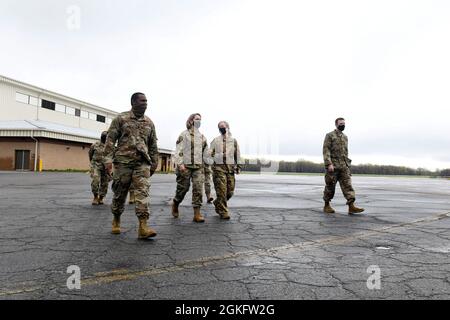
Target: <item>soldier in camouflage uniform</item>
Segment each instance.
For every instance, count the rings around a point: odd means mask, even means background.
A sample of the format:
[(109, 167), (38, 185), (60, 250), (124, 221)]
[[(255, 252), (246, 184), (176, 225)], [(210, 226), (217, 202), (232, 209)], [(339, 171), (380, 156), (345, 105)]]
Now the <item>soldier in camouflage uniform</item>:
[(323, 150), (324, 163), (326, 168), (325, 180), (326, 184), (323, 198), (325, 202), (324, 211), (326, 213), (335, 213), (335, 210), (331, 207), (330, 203), (334, 196), (337, 182), (339, 182), (343, 193), (349, 207), (348, 214), (355, 214), (363, 212), (365, 210), (355, 206), (355, 192), (352, 186), (350, 166), (351, 166), (351, 159), (348, 158), (348, 137), (342, 132), (345, 128), (345, 121), (342, 117), (335, 120), (336, 129), (335, 130), (327, 134), (324, 141)]
[(213, 200), (211, 193), (211, 184), (212, 170), (210, 166), (209, 165), (205, 165), (204, 168), (204, 181), (205, 193), (207, 201), (207, 203), (211, 204), (214, 199)]
[(176, 180), (177, 184), (176, 193), (172, 205), (172, 214), (175, 218), (179, 218), (179, 205), (183, 200), (190, 187), (192, 179), (192, 204), (194, 211), (194, 222), (203, 223), (205, 220), (200, 211), (203, 202), (202, 198), (204, 179), (204, 165), (208, 163), (208, 147), (207, 140), (199, 130), (201, 123), (201, 114), (192, 114), (188, 119), (186, 123), (187, 130), (181, 133), (176, 143), (176, 148), (174, 157), (174, 161), (177, 166), (176, 171)]
[(90, 167), (90, 175), (92, 180), (91, 185), (91, 189), (94, 196), (92, 203), (92, 205), (102, 205), (104, 204), (103, 200), (107, 193), (109, 181), (111, 181), (111, 177), (107, 173), (104, 161), (104, 157), (103, 153), (107, 135), (107, 131), (101, 133), (101, 140), (96, 142), (92, 144), (89, 151)]
[(234, 193), (235, 185), (235, 174), (239, 174), (241, 170), (241, 162), (239, 146), (237, 140), (233, 138), (229, 130), (229, 124), (225, 121), (220, 121), (218, 127), (221, 135), (212, 141), (210, 150), (212, 159), (214, 160), (213, 169), (213, 180), (216, 192), (216, 200), (214, 200), (215, 210), (218, 215), (223, 219), (228, 220), (230, 219), (230, 213), (227, 205), (227, 201), (230, 200)]
[[(114, 217), (113, 221), (112, 234), (120, 234), (120, 217), (124, 210), (124, 206), (130, 185), (133, 184), (135, 195), (135, 211), (139, 220), (138, 239), (145, 239), (156, 236), (156, 232), (146, 225), (150, 215), (150, 201), (149, 196), (150, 182), (150, 178), (156, 170), (158, 159), (157, 137), (154, 124), (151, 119), (144, 115), (147, 105), (147, 100), (145, 95), (141, 93), (134, 93), (131, 99), (132, 110), (118, 115), (111, 123), (108, 133), (108, 137), (105, 146), (105, 151), (108, 161), (108, 170), (112, 171), (112, 161), (114, 164), (113, 188), (114, 194), (111, 210)], [(117, 147), (114, 146), (117, 141)]]

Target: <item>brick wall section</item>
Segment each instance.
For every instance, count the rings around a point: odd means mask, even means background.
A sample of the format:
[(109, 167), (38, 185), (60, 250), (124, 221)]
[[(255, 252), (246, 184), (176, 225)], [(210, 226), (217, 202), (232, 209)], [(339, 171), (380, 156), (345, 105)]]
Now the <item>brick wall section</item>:
[(40, 139), (40, 157), (43, 162), (43, 170), (64, 170), (68, 169), (83, 170), (89, 170), (89, 157), (88, 155), (90, 144), (72, 142), (46, 139)]
[[(43, 162), (43, 170), (65, 170), (69, 169), (84, 170), (89, 170), (89, 162), (88, 153), (90, 144), (56, 140), (50, 139), (38, 138), (39, 142), (38, 154)], [(30, 150), (30, 170), (34, 170), (35, 142), (29, 138), (15, 138), (5, 137), (0, 139), (0, 170), (15, 170), (15, 150)], [(167, 157), (166, 164), (166, 170), (172, 167), (173, 172), (173, 165), (170, 155), (160, 154), (157, 171), (161, 171), (162, 161), (162, 157)]]
[(15, 170), (15, 150), (30, 150), (30, 170), (34, 169), (35, 144), (33, 140), (28, 138), (0, 138), (0, 170)]

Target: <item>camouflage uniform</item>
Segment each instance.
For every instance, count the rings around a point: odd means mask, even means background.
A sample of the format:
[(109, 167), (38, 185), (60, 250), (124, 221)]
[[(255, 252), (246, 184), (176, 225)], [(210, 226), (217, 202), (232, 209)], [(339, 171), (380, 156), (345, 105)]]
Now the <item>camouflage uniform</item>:
[(92, 180), (91, 184), (91, 188), (93, 195), (103, 198), (107, 195), (109, 181), (112, 181), (106, 170), (104, 160), (104, 155), (103, 153), (104, 149), (104, 145), (100, 140), (91, 145), (89, 152), (90, 166), (90, 175)]
[(213, 168), (213, 180), (216, 192), (216, 198), (214, 201), (215, 209), (218, 214), (222, 216), (229, 213), (227, 205), (227, 201), (233, 196), (235, 187), (235, 173), (237, 170), (241, 171), (241, 163), (239, 146), (236, 139), (234, 139), (229, 133), (218, 137), (211, 142), (211, 156), (214, 161)]
[[(150, 176), (156, 169), (158, 161), (158, 157), (157, 138), (154, 124), (146, 115), (138, 119), (131, 110), (118, 115), (112, 122), (108, 132), (108, 137), (105, 146), (105, 152), (109, 161), (114, 163), (113, 187), (114, 195), (111, 207), (112, 214), (120, 217), (124, 210), (124, 206), (130, 185), (133, 183), (135, 195), (135, 211), (138, 218), (148, 219), (150, 215), (150, 200), (149, 196), (150, 182)], [(113, 147), (117, 141), (117, 148)]]
[[(176, 143), (176, 148), (174, 158), (175, 164), (177, 165), (176, 174), (176, 180), (177, 184), (176, 193), (174, 200), (178, 204), (182, 202), (186, 194), (189, 191), (191, 179), (192, 181), (192, 204), (194, 208), (201, 208), (203, 200), (202, 198), (204, 179), (204, 173), (205, 157), (207, 157), (209, 151), (207, 141), (203, 134), (196, 128), (193, 127), (181, 133)], [(179, 170), (179, 166), (185, 164), (186, 169), (183, 173)]]
[(348, 205), (355, 202), (355, 192), (352, 186), (350, 169), (351, 163), (351, 159), (348, 158), (348, 139), (346, 135), (337, 129), (326, 135), (323, 147), (323, 152), (324, 162), (326, 169), (332, 163), (335, 169), (333, 173), (331, 173), (326, 170), (325, 180), (326, 184), (323, 198), (325, 202), (329, 202), (333, 199), (337, 182), (339, 182), (343, 193)]
[[(205, 194), (207, 197), (207, 198), (211, 196), (211, 182), (212, 170), (210, 166), (209, 165), (205, 165), (204, 168), (204, 180)], [(208, 198), (207, 200), (209, 200)]]
[(129, 188), (129, 204), (134, 204), (135, 202), (135, 198), (134, 187), (132, 183), (131, 184)]

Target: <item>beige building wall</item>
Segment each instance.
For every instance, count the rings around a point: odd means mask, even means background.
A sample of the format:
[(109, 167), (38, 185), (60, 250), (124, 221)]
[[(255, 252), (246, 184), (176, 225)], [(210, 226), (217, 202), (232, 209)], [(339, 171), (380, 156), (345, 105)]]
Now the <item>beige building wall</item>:
[[(2, 121), (15, 120), (37, 120), (37, 111), (38, 107), (32, 106), (28, 104), (17, 102), (15, 98), (16, 94), (15, 88), (11, 86), (4, 83), (0, 82), (0, 118)], [(28, 94), (31, 92), (27, 91), (26, 93)]]
[[(115, 118), (116, 112), (82, 102), (78, 100), (62, 96), (57, 94), (53, 95), (46, 91), (30, 85), (17, 85), (13, 83), (1, 81), (2, 77), (0, 76), (0, 121), (25, 120), (38, 120), (56, 123), (62, 125), (90, 130), (100, 132), (107, 130), (111, 120)], [(54, 110), (49, 110), (41, 107), (40, 99), (51, 101), (65, 108), (80, 109), (82, 116), (79, 117), (65, 112)], [(15, 101), (17, 92), (24, 94), (37, 99), (37, 105)], [(104, 123), (97, 121), (95, 115), (100, 115), (106, 117), (106, 122)], [(94, 119), (88, 118), (91, 114)]]

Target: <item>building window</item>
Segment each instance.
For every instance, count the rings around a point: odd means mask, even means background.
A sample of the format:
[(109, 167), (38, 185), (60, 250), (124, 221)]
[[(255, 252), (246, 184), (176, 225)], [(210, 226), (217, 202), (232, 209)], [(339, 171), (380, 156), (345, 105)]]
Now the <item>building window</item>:
[(70, 107), (66, 106), (66, 114), (71, 115), (76, 115), (76, 113), (75, 108)]
[(106, 118), (105, 116), (97, 115), (97, 121), (99, 122), (106, 123)]
[(79, 109), (75, 109), (75, 116), (79, 117), (82, 116), (82, 111)]
[(29, 104), (34, 106), (38, 106), (38, 98), (36, 97), (30, 96), (29, 99)]
[(89, 113), (85, 111), (81, 111), (81, 117), (84, 118), (88, 119), (89, 117)]
[(16, 101), (19, 102), (28, 104), (29, 102), (29, 96), (18, 92), (16, 92)]
[(65, 113), (66, 111), (66, 107), (63, 105), (59, 104), (55, 104), (55, 111), (61, 112)]
[(55, 110), (55, 103), (47, 100), (42, 99), (42, 108), (43, 108), (51, 110)]
[(93, 113), (89, 113), (89, 119), (92, 120), (97, 120), (97, 115)]

